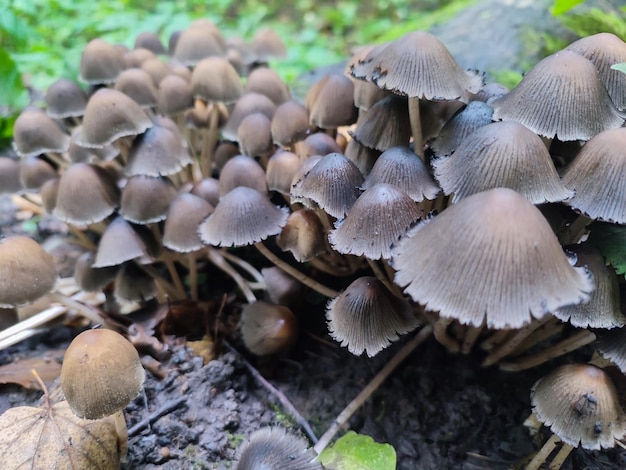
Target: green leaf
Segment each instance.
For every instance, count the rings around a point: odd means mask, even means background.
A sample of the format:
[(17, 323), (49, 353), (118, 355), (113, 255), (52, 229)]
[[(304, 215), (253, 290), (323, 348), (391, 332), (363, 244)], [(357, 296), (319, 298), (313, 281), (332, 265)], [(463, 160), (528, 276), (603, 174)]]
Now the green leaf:
[(396, 454), (394, 448), (389, 444), (383, 444), (375, 442), (370, 436), (360, 435), (352, 431), (348, 431), (345, 435), (338, 439), (332, 447), (327, 448), (320, 454), (319, 459), (327, 470), (394, 470), (396, 467)]
[(617, 70), (621, 72), (626, 73), (626, 61), (625, 63), (621, 63), (615, 64), (611, 66), (612, 69)]
[(20, 73), (15, 63), (11, 57), (4, 49), (0, 47), (0, 114), (6, 114), (1, 111), (2, 107), (6, 107), (10, 109), (23, 108), (28, 102), (28, 95), (21, 78)]
[(556, 16), (563, 14), (567, 12), (576, 6), (582, 3), (585, 0), (555, 0), (552, 10), (552, 14)]
[(626, 274), (626, 226), (606, 223), (594, 223), (591, 227), (589, 242), (600, 250), (602, 254), (613, 267), (618, 274)]

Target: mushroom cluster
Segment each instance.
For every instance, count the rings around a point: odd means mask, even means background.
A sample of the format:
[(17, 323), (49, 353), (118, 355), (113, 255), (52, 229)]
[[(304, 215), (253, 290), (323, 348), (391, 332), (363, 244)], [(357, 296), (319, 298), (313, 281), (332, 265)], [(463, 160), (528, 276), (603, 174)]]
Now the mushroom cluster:
[[(626, 43), (606, 33), (585, 38), (537, 63), (512, 91), (461, 68), (441, 41), (427, 32), (413, 32), (386, 44), (361, 49), (349, 60), (344, 74), (325, 75), (298, 101), (266, 60), (284, 54), (284, 45), (270, 32), (259, 33), (252, 43), (225, 39), (214, 24), (204, 19), (171, 36), (167, 50), (155, 35), (140, 36), (131, 51), (97, 39), (87, 44), (81, 59), (80, 80), (89, 85), (86, 92), (74, 81), (58, 80), (47, 90), (45, 110), (29, 108), (20, 115), (15, 124), (15, 148), (22, 160), (12, 171), (19, 176), (19, 189), (8, 178), (1, 189), (33, 202), (38, 191), (43, 209), (65, 222), (87, 250), (76, 266), (75, 280), (84, 290), (98, 290), (112, 283), (115, 297), (121, 304), (190, 299), (195, 302), (210, 294), (212, 279), (201, 285), (199, 272), (211, 264), (234, 282), (247, 303), (242, 314), (242, 337), (251, 352), (260, 355), (278, 355), (293, 346), (302, 289), (310, 289), (329, 299), (325, 310), (330, 335), (354, 354), (372, 356), (421, 325), (432, 324), (435, 338), (453, 353), (486, 350), (485, 364), (515, 371), (534, 366), (595, 341), (595, 330), (612, 330), (598, 350), (625, 371), (624, 318), (619, 305), (621, 282), (588, 236), (598, 224), (625, 224), (626, 129), (624, 123), (626, 76), (609, 66), (626, 60)], [(601, 445), (608, 448), (614, 441), (607, 437)], [(252, 247), (268, 260), (259, 261)]]

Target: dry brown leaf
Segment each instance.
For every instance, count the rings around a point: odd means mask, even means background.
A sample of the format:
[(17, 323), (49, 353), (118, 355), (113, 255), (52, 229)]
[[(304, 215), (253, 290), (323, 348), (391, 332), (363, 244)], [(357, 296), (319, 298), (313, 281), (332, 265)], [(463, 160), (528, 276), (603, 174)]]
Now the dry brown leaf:
[(3, 469), (74, 470), (98, 470), (119, 469), (123, 451), (127, 445), (126, 427), (121, 414), (97, 420), (87, 420), (76, 417), (71, 411), (65, 400), (52, 405), (44, 404), (41, 408), (33, 407), (16, 407), (8, 410), (0, 416), (0, 461)]
[(205, 334), (201, 340), (193, 341), (187, 341), (187, 345), (192, 351), (196, 356), (202, 357), (203, 361), (203, 365), (205, 365), (209, 362), (215, 358), (215, 345), (212, 338)]
[(41, 390), (41, 388), (31, 371), (34, 369), (45, 383), (50, 384), (59, 377), (61, 369), (61, 364), (64, 352), (61, 350), (47, 352), (44, 357), (36, 357), (24, 359), (0, 366), (0, 384), (17, 384), (28, 389)]

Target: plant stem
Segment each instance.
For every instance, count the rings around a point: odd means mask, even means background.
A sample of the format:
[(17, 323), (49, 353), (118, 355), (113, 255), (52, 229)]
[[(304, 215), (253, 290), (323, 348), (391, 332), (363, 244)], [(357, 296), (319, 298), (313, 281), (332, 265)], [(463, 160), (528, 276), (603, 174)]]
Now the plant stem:
[(231, 277), (237, 284), (242, 291), (249, 304), (258, 301), (247, 281), (229, 264), (228, 264), (219, 251), (209, 246), (207, 250), (207, 257), (213, 264)]

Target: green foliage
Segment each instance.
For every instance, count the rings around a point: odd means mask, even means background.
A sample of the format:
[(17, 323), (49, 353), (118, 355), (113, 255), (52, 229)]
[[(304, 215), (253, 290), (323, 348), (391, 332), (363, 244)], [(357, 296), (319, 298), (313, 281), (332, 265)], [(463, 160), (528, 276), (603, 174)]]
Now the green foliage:
[(567, 12), (576, 6), (584, 2), (584, 0), (555, 0), (552, 10), (552, 14), (556, 16), (563, 14)]
[(626, 226), (603, 223), (593, 223), (591, 233), (589, 239), (590, 243), (598, 248), (609, 264), (612, 265), (617, 273), (622, 275), (626, 274)]
[(387, 444), (376, 443), (370, 436), (360, 435), (352, 431), (348, 431), (345, 435), (338, 439), (332, 447), (327, 448), (320, 454), (319, 459), (326, 469), (331, 470), (394, 470), (396, 467), (396, 454), (394, 449), (391, 445)]
[(597, 8), (592, 8), (579, 14), (567, 14), (562, 16), (561, 19), (564, 25), (578, 36), (583, 37), (602, 32), (609, 32), (614, 34), (621, 38), (626, 38), (626, 6), (621, 9), (614, 11), (604, 11)]

